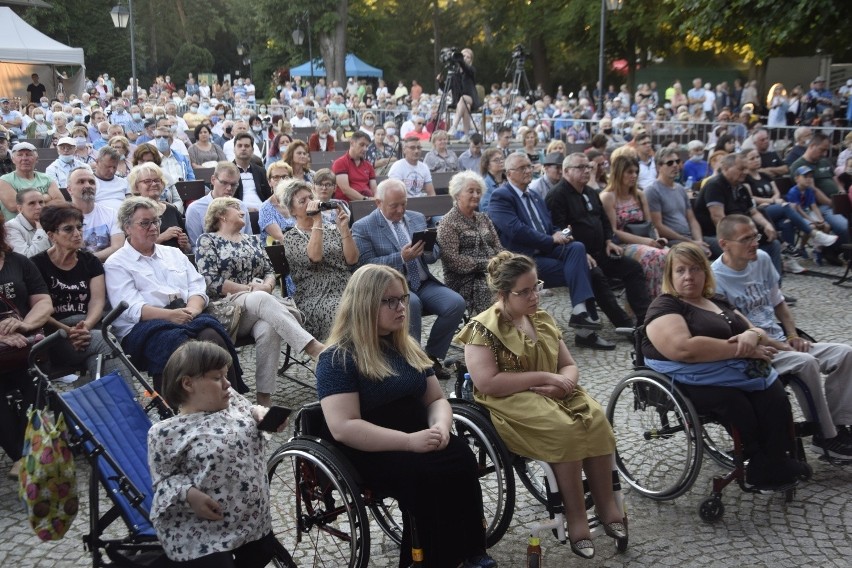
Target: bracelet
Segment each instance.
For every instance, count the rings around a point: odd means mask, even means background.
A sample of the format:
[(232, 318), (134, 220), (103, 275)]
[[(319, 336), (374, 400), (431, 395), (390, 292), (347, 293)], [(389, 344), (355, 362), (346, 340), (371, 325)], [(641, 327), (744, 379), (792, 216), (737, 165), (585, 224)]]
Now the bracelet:
[(792, 332), (792, 333), (787, 334), (787, 340), (799, 339), (800, 337), (796, 332)]
[(310, 229), (313, 230), (324, 231), (324, 227), (319, 226), (314, 226)]
[(353, 237), (353, 235), (349, 234), (350, 235), (343, 236), (342, 239), (350, 238), (351, 240)]
[(745, 331), (747, 331), (755, 333), (758, 337), (758, 342), (756, 343), (760, 344), (764, 338), (764, 334), (756, 328), (750, 328)]

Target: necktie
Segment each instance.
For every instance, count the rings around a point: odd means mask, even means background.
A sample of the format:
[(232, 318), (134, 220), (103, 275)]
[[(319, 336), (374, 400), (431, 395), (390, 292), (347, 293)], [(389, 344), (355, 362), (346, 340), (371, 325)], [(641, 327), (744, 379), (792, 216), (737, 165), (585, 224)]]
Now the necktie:
[[(419, 289), (421, 282), (419, 267), (417, 263), (417, 258), (415, 258), (405, 263), (409, 286), (415, 292)], [(400, 248), (404, 247), (408, 242), (409, 240), (402, 222), (394, 222), (393, 224)]]
[(534, 210), (534, 206), (531, 199), (529, 194), (525, 192), (523, 195), (525, 205), (534, 227), (540, 232), (544, 233), (545, 231)]

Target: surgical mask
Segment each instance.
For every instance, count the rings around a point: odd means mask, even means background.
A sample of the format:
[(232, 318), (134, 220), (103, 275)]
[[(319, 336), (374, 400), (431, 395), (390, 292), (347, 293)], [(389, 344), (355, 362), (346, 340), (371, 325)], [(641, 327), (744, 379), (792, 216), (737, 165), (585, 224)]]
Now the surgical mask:
[(233, 115), (232, 113), (228, 113), (226, 114), (225, 115), (225, 119), (229, 120), (233, 120)]
[(73, 115), (73, 121), (78, 124), (83, 122), (83, 115), (77, 114), (78, 115)]
[(132, 119), (136, 121), (141, 120), (141, 114), (137, 112), (138, 113), (132, 113)]
[(69, 164), (73, 163), (75, 158), (73, 154), (69, 155), (60, 155), (58, 156), (61, 161), (67, 164)]
[(251, 115), (249, 114), (242, 114), (241, 116), (242, 120), (246, 121), (247, 123), (250, 118)]
[(209, 103), (202, 103), (200, 106), (200, 108), (205, 110), (209, 109)]
[(280, 148), (280, 154), (282, 155), (286, 154), (288, 147), (288, 145), (281, 145)]
[(539, 142), (544, 142), (546, 139), (545, 133), (543, 131), (539, 131), (537, 135)]
[(146, 119), (150, 119), (154, 117), (154, 116), (153, 112), (147, 112), (143, 114)]
[(168, 151), (170, 146), (168, 139), (164, 138), (156, 138), (155, 142), (157, 149), (162, 153)]
[(261, 114), (265, 114), (267, 113), (267, 109), (266, 107), (262, 107), (259, 109), (259, 113)]
[(340, 121), (341, 126), (348, 126), (350, 121), (347, 119), (345, 119)]
[(102, 139), (108, 141), (110, 137), (108, 133), (101, 133), (101, 135)]
[(115, 108), (114, 111), (115, 113), (119, 113), (120, 114), (124, 112), (124, 109), (121, 107), (117, 107), (119, 108)]
[(254, 132), (258, 132), (258, 133), (262, 131), (262, 126), (260, 125), (256, 125), (251, 127)]
[(695, 155), (691, 155), (689, 158), (690, 161), (698, 162), (702, 160), (703, 158), (703, 154), (699, 154)]
[(373, 126), (375, 123), (375, 121), (370, 119), (368, 119), (364, 121), (364, 124), (367, 126)]
[(520, 113), (516, 113), (518, 112), (514, 113), (513, 114), (512, 116), (515, 121), (518, 121), (520, 118)]
[(39, 123), (44, 122), (45, 118), (43, 114), (36, 114), (38, 115), (34, 115), (34, 120)]
[(119, 157), (121, 161), (125, 160), (126, 156), (127, 155), (119, 151)]
[(172, 133), (176, 133), (178, 129), (178, 125), (176, 124), (174, 124), (169, 127)]
[(536, 124), (536, 120), (534, 119), (528, 119), (526, 123), (528, 127), (534, 127)]
[(387, 135), (390, 136), (394, 136), (396, 133), (396, 129), (394, 128), (387, 128), (386, 131)]
[(193, 113), (197, 113), (199, 107), (195, 105), (194, 105), (190, 107), (190, 111)]
[(85, 147), (87, 144), (87, 139), (84, 137), (76, 137), (75, 140), (76, 146), (79, 148)]
[(47, 109), (49, 105), (48, 102), (41, 102), (40, 105), (41, 107)]

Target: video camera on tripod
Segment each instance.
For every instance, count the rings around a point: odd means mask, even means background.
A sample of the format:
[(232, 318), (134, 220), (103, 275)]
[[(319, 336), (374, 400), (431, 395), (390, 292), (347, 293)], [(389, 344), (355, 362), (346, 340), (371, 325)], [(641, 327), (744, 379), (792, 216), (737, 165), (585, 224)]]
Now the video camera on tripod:
[(452, 66), (463, 61), (464, 57), (461, 51), (455, 47), (445, 47), (440, 50), (439, 59), (444, 66)]

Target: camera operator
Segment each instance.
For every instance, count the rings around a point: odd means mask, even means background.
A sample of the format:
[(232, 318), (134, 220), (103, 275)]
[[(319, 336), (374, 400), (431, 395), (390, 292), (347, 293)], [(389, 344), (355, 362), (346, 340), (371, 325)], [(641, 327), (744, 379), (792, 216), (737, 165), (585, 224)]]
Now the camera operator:
[(456, 65), (456, 70), (450, 78), (449, 84), (445, 84), (445, 89), (451, 90), (453, 103), (457, 107), (450, 134), (454, 135), (461, 121), (463, 128), (463, 141), (467, 141), (467, 137), (471, 126), (471, 114), (478, 109), (479, 104), (475, 80), (475, 69), (473, 65), (474, 54), (470, 48), (465, 48), (460, 51), (453, 51), (452, 60)]

